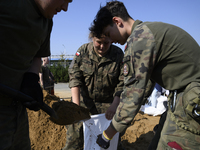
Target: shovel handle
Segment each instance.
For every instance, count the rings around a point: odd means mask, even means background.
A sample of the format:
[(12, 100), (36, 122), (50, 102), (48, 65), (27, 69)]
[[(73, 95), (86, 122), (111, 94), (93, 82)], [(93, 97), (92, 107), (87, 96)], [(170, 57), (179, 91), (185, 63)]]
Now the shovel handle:
[[(29, 102), (36, 101), (33, 98), (19, 91), (9, 87), (0, 83), (0, 92), (2, 92), (2, 93), (7, 95), (15, 99), (16, 98), (22, 102)], [(40, 105), (40, 108), (44, 111), (49, 115), (52, 117), (57, 119), (58, 117), (54, 110), (45, 103), (42, 104), (44, 105)]]

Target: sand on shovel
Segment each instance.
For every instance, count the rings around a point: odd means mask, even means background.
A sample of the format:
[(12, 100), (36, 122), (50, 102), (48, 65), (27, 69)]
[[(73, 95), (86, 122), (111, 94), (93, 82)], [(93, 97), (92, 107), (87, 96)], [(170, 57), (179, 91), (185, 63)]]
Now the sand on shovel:
[(49, 119), (53, 122), (59, 125), (67, 125), (79, 122), (79, 121), (87, 119), (90, 119), (89, 111), (90, 110), (83, 107), (77, 105), (72, 102), (66, 101), (59, 101), (52, 104), (52, 107), (57, 114), (58, 118), (59, 119), (57, 119), (50, 117)]
[(50, 103), (48, 102), (46, 101), (51, 101), (50, 104), (50, 106), (56, 113), (58, 117), (58, 118), (49, 117), (50, 120), (54, 123), (60, 125), (67, 125), (71, 124), (76, 123), (82, 120), (89, 119), (91, 118), (89, 114), (89, 109), (83, 107), (76, 104), (75, 103), (63, 100), (60, 100), (60, 98), (53, 95), (48, 94), (47, 92), (43, 90), (44, 100), (45, 102)]

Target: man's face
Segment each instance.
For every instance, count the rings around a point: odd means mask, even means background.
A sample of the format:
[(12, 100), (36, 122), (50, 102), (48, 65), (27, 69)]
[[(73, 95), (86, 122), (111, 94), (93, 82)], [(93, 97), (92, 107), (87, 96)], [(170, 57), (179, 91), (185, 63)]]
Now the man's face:
[(47, 18), (51, 19), (51, 17), (52, 19), (54, 15), (61, 11), (61, 10), (66, 11), (68, 10), (68, 4), (72, 2), (72, 0), (35, 0), (36, 3), (39, 8), (39, 9), (44, 17)]
[(111, 25), (108, 25), (108, 26), (104, 28), (103, 33), (105, 35), (110, 38), (110, 39), (112, 42), (113, 43), (118, 43), (122, 45), (123, 45), (125, 44), (127, 39), (126, 40), (124, 29), (121, 27), (114, 23), (113, 23), (112, 27)]

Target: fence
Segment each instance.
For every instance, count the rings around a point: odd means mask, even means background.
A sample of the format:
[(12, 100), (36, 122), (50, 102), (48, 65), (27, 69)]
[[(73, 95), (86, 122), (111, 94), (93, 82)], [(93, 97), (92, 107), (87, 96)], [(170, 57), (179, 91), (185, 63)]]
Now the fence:
[(68, 67), (73, 59), (74, 55), (51, 55), (49, 58), (50, 67), (51, 66), (53, 66), (53, 64), (57, 65), (58, 63), (62, 64), (62, 66), (66, 68), (67, 65)]

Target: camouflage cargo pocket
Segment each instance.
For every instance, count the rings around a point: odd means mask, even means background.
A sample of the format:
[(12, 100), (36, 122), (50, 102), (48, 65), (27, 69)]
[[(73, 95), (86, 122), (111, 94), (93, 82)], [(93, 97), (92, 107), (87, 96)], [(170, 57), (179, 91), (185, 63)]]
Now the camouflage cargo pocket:
[(157, 149), (158, 150), (175, 150), (175, 149), (179, 150), (183, 149), (181, 150), (199, 150), (199, 144), (198, 140), (194, 140), (191, 138), (192, 139), (182, 136), (184, 137), (176, 136), (164, 135), (164, 138), (163, 136), (161, 141), (160, 139)]
[(197, 121), (200, 125), (200, 110), (198, 110), (198, 108), (200, 109), (200, 83), (194, 82), (193, 82), (187, 86), (184, 92), (183, 97), (183, 102), (184, 110), (185, 108), (187, 115), (188, 113), (188, 119), (195, 119), (195, 121)]

